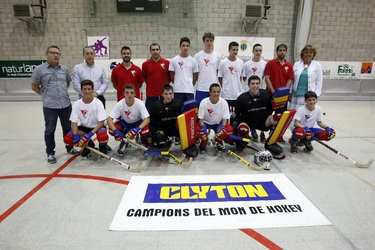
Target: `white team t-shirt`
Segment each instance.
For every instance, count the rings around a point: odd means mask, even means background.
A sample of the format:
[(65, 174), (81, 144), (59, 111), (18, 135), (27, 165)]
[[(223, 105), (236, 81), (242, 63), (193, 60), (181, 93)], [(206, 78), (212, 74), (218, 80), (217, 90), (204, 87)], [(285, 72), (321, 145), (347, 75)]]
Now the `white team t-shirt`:
[(302, 123), (304, 127), (310, 127), (308, 128), (316, 127), (316, 123), (319, 121), (321, 121), (321, 117), (322, 115), (320, 107), (317, 105), (316, 105), (314, 110), (312, 111), (308, 110), (305, 105), (300, 107), (299, 107), (295, 115), (295, 120), (297, 120)]
[(243, 61), (237, 57), (235, 61), (231, 61), (227, 58), (226, 58), (221, 61), (219, 66), (218, 77), (222, 77), (222, 88), (221, 97), (222, 97), (227, 100), (236, 100), (238, 96), (242, 93), (242, 88), (241, 77), (243, 65)]
[(93, 99), (91, 103), (84, 103), (82, 99), (82, 98), (73, 103), (72, 110), (70, 117), (70, 121), (76, 123), (80, 126), (83, 126), (89, 128), (95, 128), (98, 122), (106, 120), (107, 116), (107, 114), (102, 103), (99, 99), (95, 98)]
[(196, 61), (192, 56), (182, 57), (180, 55), (176, 55), (170, 62), (169, 67), (169, 71), (173, 71), (174, 73), (174, 77), (173, 88), (175, 93), (194, 93), (193, 77), (193, 73), (195, 73), (199, 72), (198, 65)]
[(216, 52), (213, 52), (209, 54), (201, 50), (201, 51), (197, 53), (194, 57), (198, 64), (199, 71), (199, 75), (196, 87), (198, 91), (204, 91), (208, 92), (209, 90), (209, 86), (213, 83), (218, 83), (217, 74), (218, 69), (220, 62), (220, 58)]
[(126, 103), (125, 98), (123, 98), (116, 104), (112, 111), (110, 115), (110, 117), (117, 120), (122, 119), (127, 123), (133, 123), (146, 118), (150, 116), (144, 104), (140, 99), (136, 98), (135, 99), (133, 105), (129, 106)]
[(243, 67), (242, 73), (242, 77), (244, 77), (247, 79), (246, 80), (243, 85), (243, 92), (247, 92), (249, 90), (248, 83), (248, 78), (253, 75), (257, 75), (261, 80), (261, 84), (260, 88), (264, 89), (266, 88), (265, 81), (263, 81), (264, 74), (264, 70), (267, 63), (266, 61), (262, 59), (258, 62), (255, 62), (251, 59), (245, 63)]
[(203, 99), (200, 104), (198, 114), (198, 118), (202, 120), (206, 123), (210, 125), (220, 124), (221, 123), (223, 119), (230, 119), (229, 107), (227, 101), (224, 99), (220, 97), (219, 101), (215, 104), (211, 103), (211, 102), (208, 96), (207, 98)]

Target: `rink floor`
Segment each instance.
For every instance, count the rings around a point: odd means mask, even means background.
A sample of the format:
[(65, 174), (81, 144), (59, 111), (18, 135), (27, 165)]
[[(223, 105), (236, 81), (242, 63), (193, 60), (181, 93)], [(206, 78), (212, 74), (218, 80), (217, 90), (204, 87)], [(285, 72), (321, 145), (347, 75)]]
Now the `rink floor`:
[[(86, 160), (66, 154), (63, 146), (60, 125), (56, 134), (58, 163), (53, 165), (47, 165), (43, 137), (43, 124), (42, 107), (40, 102), (1, 102), (0, 107), (0, 194), (0, 249), (187, 249), (237, 249), (297, 249), (375, 249), (375, 164), (367, 169), (354, 168), (352, 163), (337, 156), (315, 142), (312, 154), (302, 153), (290, 155), (288, 143), (283, 145), (287, 156), (285, 160), (280, 161), (274, 160), (270, 172), (259, 172), (248, 169), (239, 163), (226, 158), (217, 157), (210, 153), (204, 157), (198, 157), (190, 167), (181, 167), (154, 159), (146, 169), (139, 173), (131, 173), (103, 159), (95, 161)], [(260, 173), (284, 173), (294, 184), (333, 224), (328, 226), (273, 228), (250, 230), (221, 230), (149, 232), (112, 232), (108, 229), (121, 198), (132, 175), (238, 175)], [(319, 103), (325, 113), (324, 122), (336, 129), (337, 135), (329, 144), (363, 163), (375, 156), (375, 102), (340, 102), (327, 101)], [(142, 159), (140, 152), (132, 150), (126, 160), (134, 163)], [(117, 144), (111, 137), (110, 146), (116, 150)], [(112, 108), (115, 102), (108, 102), (107, 111)]]

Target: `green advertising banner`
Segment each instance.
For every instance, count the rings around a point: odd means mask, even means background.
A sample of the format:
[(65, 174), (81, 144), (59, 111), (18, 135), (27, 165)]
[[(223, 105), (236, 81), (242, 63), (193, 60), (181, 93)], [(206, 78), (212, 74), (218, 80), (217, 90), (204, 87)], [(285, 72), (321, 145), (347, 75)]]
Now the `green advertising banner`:
[(39, 65), (46, 61), (44, 60), (22, 60), (12, 61), (9, 60), (5, 61), (0, 61), (0, 78), (30, 78), (34, 69)]

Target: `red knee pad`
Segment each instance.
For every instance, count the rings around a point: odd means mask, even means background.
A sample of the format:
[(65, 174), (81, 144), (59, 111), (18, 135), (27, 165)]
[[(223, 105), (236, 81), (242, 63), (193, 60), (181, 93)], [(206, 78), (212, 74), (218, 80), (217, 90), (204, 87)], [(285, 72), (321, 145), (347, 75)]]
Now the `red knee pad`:
[(297, 138), (298, 139), (303, 139), (305, 135), (305, 133), (304, 128), (298, 127), (296, 127), (293, 132)]
[(100, 128), (96, 133), (97, 139), (99, 143), (104, 143), (108, 142), (109, 137), (108, 136), (106, 128), (102, 127), (104, 128)]
[(237, 127), (237, 132), (238, 136), (244, 137), (247, 138), (249, 137), (250, 128), (247, 124), (243, 122), (244, 123), (240, 123)]
[(145, 127), (140, 131), (140, 136), (142, 136), (140, 137), (145, 136), (149, 135), (150, 131), (149, 127), (147, 126)]
[(73, 133), (74, 132), (70, 131), (68, 133), (64, 135), (63, 140), (64, 138), (64, 143), (68, 145), (73, 146)]

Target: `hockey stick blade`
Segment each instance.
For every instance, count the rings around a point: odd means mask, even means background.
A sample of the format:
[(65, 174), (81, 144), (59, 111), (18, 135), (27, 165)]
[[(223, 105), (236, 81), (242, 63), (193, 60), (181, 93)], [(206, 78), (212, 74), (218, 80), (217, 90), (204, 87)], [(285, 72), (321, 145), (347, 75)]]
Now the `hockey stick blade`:
[(359, 168), (369, 168), (372, 164), (374, 161), (372, 158), (371, 161), (370, 159), (367, 163), (363, 163), (355, 162), (355, 163), (354, 165)]

